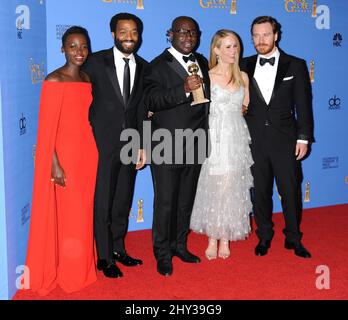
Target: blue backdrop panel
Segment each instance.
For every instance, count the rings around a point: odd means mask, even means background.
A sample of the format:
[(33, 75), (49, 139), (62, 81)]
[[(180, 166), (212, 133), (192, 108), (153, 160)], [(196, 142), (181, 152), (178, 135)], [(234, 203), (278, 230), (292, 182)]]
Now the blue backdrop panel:
[[(296, 55), (305, 59), (310, 69), (311, 60), (314, 64), (313, 93), (313, 104), (315, 119), (315, 136), (317, 141), (313, 146), (311, 156), (302, 162), (304, 175), (303, 184), (303, 192), (304, 208), (346, 203), (348, 198), (347, 171), (347, 150), (344, 146), (348, 131), (343, 120), (347, 118), (347, 110), (344, 106), (346, 94), (344, 87), (344, 78), (347, 73), (347, 50), (342, 39), (347, 32), (348, 26), (345, 22), (344, 12), (348, 9), (348, 3), (343, 1), (289, 0), (270, 0), (266, 1), (245, 0), (241, 1), (187, 0), (166, 1), (156, 0), (95, 0), (86, 2), (82, 0), (68, 1), (48, 1), (47, 6), (48, 67), (50, 71), (60, 66), (64, 61), (60, 51), (60, 37), (67, 27), (74, 24), (82, 25), (88, 29), (91, 37), (93, 51), (111, 47), (113, 43), (109, 28), (110, 17), (119, 12), (130, 12), (139, 16), (144, 22), (143, 44), (138, 53), (149, 61), (169, 46), (165, 35), (173, 18), (180, 15), (188, 15), (193, 17), (199, 22), (202, 32), (201, 42), (199, 50), (208, 57), (211, 37), (219, 28), (228, 28), (237, 32), (242, 37), (245, 56), (254, 54), (250, 33), (250, 24), (255, 17), (261, 15), (271, 15), (277, 18), (282, 25), (282, 40), (279, 46), (290, 54)], [(151, 225), (152, 215), (152, 184), (148, 168), (138, 174), (135, 196), (130, 221), (130, 230), (144, 229)], [(143, 199), (143, 211), (144, 223), (136, 223), (138, 200)], [(274, 212), (281, 211), (280, 199), (275, 185), (274, 196)]]
[(2, 48), (2, 60), (7, 62), (1, 65), (2, 83), (2, 115), (3, 137), (3, 150), (6, 212), (7, 250), (8, 277), (9, 297), (13, 295), (16, 290), (16, 278), (21, 275), (16, 273), (17, 267), (23, 265), (25, 261), (30, 214), (33, 174), (33, 150), (35, 149), (39, 98), (42, 80), (44, 76), (46, 65), (46, 12), (44, 2), (35, 0), (25, 1), (7, 1), (1, 8), (7, 12), (1, 15), (3, 35), (2, 39), (6, 46)]
[(2, 123), (2, 106), (1, 83), (0, 79), (0, 300), (4, 300), (8, 298), (8, 288), (7, 265), (7, 252), (6, 229), (5, 202), (4, 191), (5, 193), (4, 180), (3, 154), (3, 146)]

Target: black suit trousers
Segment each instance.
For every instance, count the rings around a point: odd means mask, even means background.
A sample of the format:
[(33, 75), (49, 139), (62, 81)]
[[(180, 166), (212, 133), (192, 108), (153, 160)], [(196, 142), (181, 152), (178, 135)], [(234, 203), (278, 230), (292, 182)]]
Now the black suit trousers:
[(264, 132), (262, 139), (258, 139), (257, 144), (252, 143), (251, 148), (254, 164), (251, 169), (254, 179), (254, 195), (253, 199), (254, 211), (254, 215), (257, 227), (256, 233), (260, 240), (271, 240), (274, 234), (272, 218), (273, 206), (272, 196), (273, 194), (273, 184), (275, 179), (282, 206), (285, 219), (285, 228), (283, 232), (289, 241), (297, 243), (301, 240), (302, 234), (299, 229), (302, 208), (301, 191), (302, 173), (300, 161), (296, 160), (295, 153), (296, 139), (279, 131), (271, 126), (266, 126)]
[(187, 241), (187, 237), (189, 230), (190, 221), (201, 165), (172, 166), (164, 165), (152, 165), (151, 169), (154, 187), (154, 209), (152, 235), (154, 254), (157, 260), (166, 259), (171, 259), (174, 251), (182, 249), (186, 249)]
[(98, 170), (97, 177), (95, 195), (94, 222), (94, 231), (96, 242), (98, 258), (111, 262), (112, 256), (112, 251), (125, 253), (125, 246), (124, 241), (128, 228), (129, 214), (131, 207), (133, 198), (136, 175), (135, 164), (124, 165), (120, 162), (119, 150), (115, 150), (111, 155), (109, 154), (105, 156), (99, 154)]

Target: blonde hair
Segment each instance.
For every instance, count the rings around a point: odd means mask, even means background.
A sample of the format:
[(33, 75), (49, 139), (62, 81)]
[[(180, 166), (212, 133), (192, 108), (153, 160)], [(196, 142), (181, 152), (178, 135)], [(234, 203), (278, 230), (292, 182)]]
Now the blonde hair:
[(235, 58), (235, 62), (230, 65), (230, 71), (231, 75), (230, 79), (228, 83), (232, 83), (240, 86), (244, 86), (244, 82), (242, 76), (239, 66), (239, 59), (241, 48), (240, 42), (237, 34), (233, 31), (226, 29), (221, 29), (216, 32), (211, 41), (210, 51), (209, 66), (210, 69), (214, 68), (218, 63), (218, 59), (217, 55), (214, 50), (214, 48), (221, 48), (222, 39), (228, 36), (232, 36), (235, 37), (237, 44), (237, 52)]

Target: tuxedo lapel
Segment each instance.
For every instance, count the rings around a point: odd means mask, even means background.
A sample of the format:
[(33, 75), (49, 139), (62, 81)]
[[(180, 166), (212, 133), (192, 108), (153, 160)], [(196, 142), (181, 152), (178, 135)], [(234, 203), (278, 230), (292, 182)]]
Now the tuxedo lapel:
[(175, 71), (184, 81), (188, 76), (189, 75), (188, 72), (183, 67), (168, 51), (169, 50), (165, 50), (164, 54), (166, 59), (167, 64), (168, 64), (173, 71)]
[(289, 59), (287, 57), (284, 53), (281, 52), (279, 59), (277, 73), (273, 90), (270, 102), (270, 104), (275, 95), (277, 90), (280, 86), (281, 85), (289, 67), (290, 63)]
[(123, 99), (120, 88), (119, 83), (117, 76), (114, 60), (113, 49), (110, 49), (105, 57), (105, 66), (106, 72), (111, 82), (115, 92), (122, 105), (124, 104)]
[(251, 79), (251, 84), (254, 89), (263, 103), (267, 105), (267, 104), (264, 98), (256, 80), (254, 77), (255, 70), (257, 61), (257, 55), (253, 56), (252, 56), (248, 62), (247, 67), (247, 71), (249, 79)]
[(134, 56), (135, 56), (136, 63), (136, 67), (134, 81), (132, 89), (129, 100), (127, 104), (126, 108), (130, 106), (134, 97), (136, 94), (136, 88), (138, 88), (142, 72), (142, 69), (143, 67), (138, 58), (135, 54)]

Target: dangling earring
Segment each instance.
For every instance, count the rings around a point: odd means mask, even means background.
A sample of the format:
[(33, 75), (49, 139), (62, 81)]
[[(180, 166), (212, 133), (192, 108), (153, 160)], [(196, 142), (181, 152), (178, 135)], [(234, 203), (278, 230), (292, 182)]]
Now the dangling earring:
[(219, 58), (220, 59), (218, 55), (216, 55), (216, 59), (218, 63), (219, 62)]

